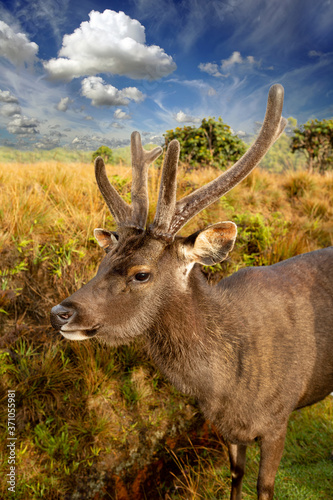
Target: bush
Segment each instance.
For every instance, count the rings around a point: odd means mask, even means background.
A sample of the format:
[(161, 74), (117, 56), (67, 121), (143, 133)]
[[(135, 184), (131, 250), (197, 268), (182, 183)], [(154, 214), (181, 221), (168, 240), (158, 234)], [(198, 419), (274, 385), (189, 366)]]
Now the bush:
[(223, 169), (227, 168), (231, 162), (237, 161), (246, 151), (246, 147), (244, 143), (237, 135), (233, 134), (231, 128), (223, 122), (220, 117), (217, 122), (214, 118), (203, 119), (200, 128), (188, 126), (182, 128), (178, 127), (174, 130), (169, 130), (164, 134), (166, 147), (172, 139), (178, 139), (181, 149), (180, 156), (180, 160), (194, 166), (208, 165)]
[(320, 121), (316, 119), (307, 122), (299, 128), (294, 130), (294, 134), (292, 138), (291, 148), (292, 152), (299, 150), (304, 152), (307, 157), (308, 169), (311, 173), (315, 169), (321, 172), (332, 168), (333, 164), (333, 120), (324, 120)]
[(92, 155), (92, 161), (93, 161), (99, 156), (101, 156), (106, 164), (113, 161), (113, 155), (112, 151), (109, 147), (105, 146), (100, 146)]

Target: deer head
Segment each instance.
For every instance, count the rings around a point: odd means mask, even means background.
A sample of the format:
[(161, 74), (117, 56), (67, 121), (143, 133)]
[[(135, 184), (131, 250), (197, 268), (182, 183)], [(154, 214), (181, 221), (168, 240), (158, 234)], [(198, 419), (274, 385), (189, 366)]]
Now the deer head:
[(148, 167), (163, 151), (159, 147), (149, 152), (142, 148), (140, 134), (134, 131), (131, 137), (132, 172), (132, 205), (127, 204), (111, 185), (107, 177), (103, 160), (99, 156), (94, 163), (97, 183), (107, 205), (117, 224), (117, 233), (102, 229), (95, 229), (94, 233), (99, 245), (105, 250), (106, 254), (94, 278), (71, 296), (51, 310), (51, 323), (68, 339), (83, 340), (94, 336), (111, 344), (123, 343), (144, 332), (152, 326), (160, 313), (162, 307), (178, 294), (188, 294), (191, 271), (196, 263), (210, 265), (223, 261), (233, 247), (237, 232), (234, 222), (220, 222), (212, 225), (187, 237), (176, 236), (182, 227), (195, 215), (225, 194), (250, 173), (281, 134), (287, 122), (281, 117), (283, 101), (283, 87), (277, 84), (270, 87), (265, 118), (257, 139), (240, 160), (214, 180), (176, 202), (176, 176), (180, 148), (177, 139), (169, 143), (164, 163), (156, 212), (152, 225), (147, 226), (148, 204), (148, 192), (147, 187)]

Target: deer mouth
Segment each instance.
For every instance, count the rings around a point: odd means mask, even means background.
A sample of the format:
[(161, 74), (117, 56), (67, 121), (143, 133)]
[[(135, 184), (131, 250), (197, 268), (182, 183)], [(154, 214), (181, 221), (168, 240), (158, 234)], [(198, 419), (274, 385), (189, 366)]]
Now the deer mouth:
[(95, 336), (97, 333), (99, 329), (99, 325), (95, 327), (90, 329), (70, 329), (70, 330), (63, 327), (60, 329), (60, 333), (67, 339), (72, 340), (86, 340)]

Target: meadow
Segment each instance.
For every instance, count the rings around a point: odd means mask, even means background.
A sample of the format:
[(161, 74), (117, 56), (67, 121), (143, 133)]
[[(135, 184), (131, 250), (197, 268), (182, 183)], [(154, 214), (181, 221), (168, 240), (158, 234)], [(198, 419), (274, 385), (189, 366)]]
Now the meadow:
[[(84, 164), (76, 158), (73, 163), (55, 159), (6, 157), (0, 156), (0, 366), (1, 378), (0, 437), (1, 471), (0, 498), (63, 500), (93, 499), (146, 500), (229, 499), (230, 477), (226, 447), (209, 422), (205, 422), (194, 400), (179, 393), (165, 380), (147, 357), (143, 340), (139, 339), (131, 345), (115, 348), (100, 345), (93, 341), (71, 343), (52, 330), (49, 321), (49, 310), (93, 277), (103, 254), (93, 238), (94, 227), (115, 228), (96, 185), (92, 165), (86, 157)], [(249, 265), (269, 265), (299, 254), (333, 244), (333, 172), (309, 175), (303, 168), (276, 173), (258, 168), (243, 182), (220, 200), (190, 221), (182, 233), (189, 234), (208, 224), (223, 220), (233, 220), (239, 229), (236, 246), (226, 262), (202, 269), (211, 283)], [(333, 497), (333, 396), (318, 404), (296, 412), (291, 416), (285, 450), (276, 480), (276, 498), (293, 500), (328, 499)], [(7, 401), (8, 390), (15, 390), (16, 493), (8, 492)], [(215, 169), (189, 170), (182, 165), (178, 178), (178, 197), (183, 196), (216, 176)], [(107, 165), (109, 178), (126, 200), (130, 200), (131, 168), (120, 160), (117, 165)], [(259, 462), (259, 448), (255, 445), (249, 448), (243, 499), (256, 499), (256, 478)], [(151, 221), (156, 207), (160, 170), (152, 166), (149, 181), (150, 203), (149, 216)]]

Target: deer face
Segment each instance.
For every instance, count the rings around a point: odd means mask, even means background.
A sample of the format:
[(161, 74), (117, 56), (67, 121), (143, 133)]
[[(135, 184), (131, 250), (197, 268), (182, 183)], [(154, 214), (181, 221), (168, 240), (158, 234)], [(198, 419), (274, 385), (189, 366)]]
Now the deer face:
[(233, 246), (237, 230), (235, 224), (230, 221), (213, 225), (186, 238), (178, 238), (169, 244), (161, 239), (157, 239), (146, 233), (140, 234), (135, 230), (126, 231), (118, 240), (114, 233), (99, 229), (95, 230), (95, 235), (99, 244), (108, 252), (101, 263), (96, 277), (60, 304), (51, 310), (51, 321), (54, 328), (59, 328), (62, 335), (70, 340), (84, 340), (95, 336), (99, 339), (114, 345), (126, 343), (134, 337), (143, 333), (158, 319), (161, 307), (165, 306), (173, 295), (187, 294), (189, 275), (195, 263), (212, 264), (224, 260)]
[(196, 214), (227, 192), (251, 172), (282, 132), (287, 122), (281, 116), (283, 101), (283, 87), (275, 84), (269, 91), (265, 120), (256, 141), (239, 161), (216, 179), (176, 202), (176, 177), (179, 154), (179, 143), (175, 140), (169, 144), (163, 167), (159, 197), (154, 222), (146, 229), (148, 209), (148, 194), (147, 185), (149, 164), (161, 154), (162, 148), (157, 148), (148, 152), (142, 148), (139, 132), (133, 132), (131, 139), (132, 165), (132, 205), (128, 205), (119, 195), (109, 182), (102, 157), (95, 160), (96, 179), (100, 190), (119, 228), (118, 234), (97, 228), (95, 235), (99, 244), (107, 253), (101, 264), (96, 277), (51, 311), (51, 323), (68, 339), (83, 340), (94, 336), (114, 344), (123, 343), (150, 328), (158, 318), (162, 307), (176, 291), (186, 293), (191, 271), (195, 263), (210, 265), (222, 261), (232, 249), (237, 232), (235, 224), (228, 222), (215, 224), (186, 238), (176, 237), (177, 232)]

